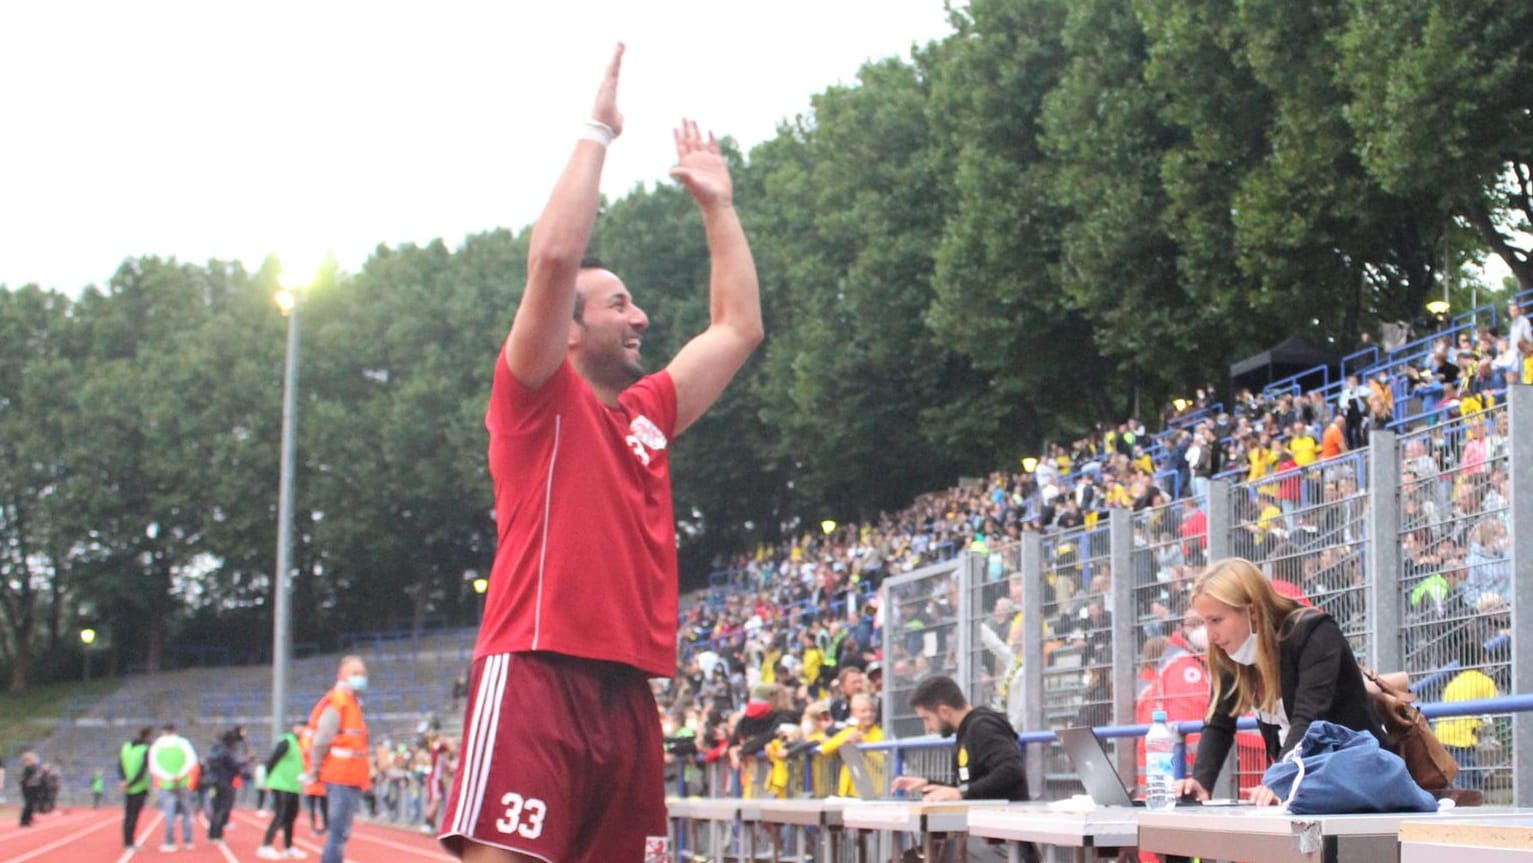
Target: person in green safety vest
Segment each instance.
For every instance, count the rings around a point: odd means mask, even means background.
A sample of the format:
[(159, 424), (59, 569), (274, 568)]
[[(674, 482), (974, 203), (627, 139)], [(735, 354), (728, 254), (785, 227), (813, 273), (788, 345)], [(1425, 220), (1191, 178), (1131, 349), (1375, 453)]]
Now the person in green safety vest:
[[(304, 787), (299, 777), (304, 773), (304, 754), (297, 735), (305, 729), (304, 723), (298, 723), (277, 742), (265, 766), (267, 785), (273, 796), (272, 805), (273, 816), (261, 845), (255, 855), (262, 859), (297, 859), (307, 855), (293, 845), (293, 827), (298, 814), (300, 797)], [(279, 829), (284, 833), (285, 851), (279, 852), (272, 844)]]
[(124, 795), (124, 817), (122, 829), (123, 843), (126, 850), (136, 850), (135, 836), (137, 824), (147, 797), (151, 782), (148, 761), (148, 752), (153, 729), (144, 725), (133, 739), (125, 742), (121, 748), (118, 767), (120, 779), (119, 786)]
[(91, 780), (91, 787), (93, 802), (93, 809), (99, 809), (100, 804), (104, 795), (105, 782), (102, 769), (97, 769), (94, 773)]
[(190, 742), (176, 733), (175, 724), (167, 723), (162, 727), (161, 734), (150, 747), (148, 753), (149, 769), (158, 790), (158, 805), (165, 818), (165, 840), (160, 849), (164, 852), (175, 852), (174, 831), (177, 817), (180, 817), (183, 828), (183, 848), (192, 850), (192, 820), (193, 796), (189, 790), (191, 775), (198, 764), (197, 753)]

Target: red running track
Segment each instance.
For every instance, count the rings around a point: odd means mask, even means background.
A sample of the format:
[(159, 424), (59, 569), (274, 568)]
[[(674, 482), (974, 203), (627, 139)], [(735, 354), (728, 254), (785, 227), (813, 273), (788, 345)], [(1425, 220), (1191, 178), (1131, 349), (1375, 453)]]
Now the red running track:
[[(206, 819), (194, 826), (194, 849), (160, 852), (164, 834), (163, 815), (149, 808), (140, 817), (136, 842), (139, 850), (128, 852), (121, 845), (122, 812), (118, 808), (94, 810), (86, 808), (66, 809), (35, 817), (32, 827), (20, 828), (15, 807), (0, 808), (0, 863), (162, 863), (258, 863), (256, 852), (270, 819), (247, 809), (236, 809), (221, 846), (205, 841)], [(348, 863), (456, 863), (429, 834), (374, 824), (358, 819), (344, 856)], [(294, 846), (308, 853), (307, 863), (318, 863), (326, 837), (312, 834), (303, 815), (294, 829)], [(280, 832), (275, 844), (282, 848)]]

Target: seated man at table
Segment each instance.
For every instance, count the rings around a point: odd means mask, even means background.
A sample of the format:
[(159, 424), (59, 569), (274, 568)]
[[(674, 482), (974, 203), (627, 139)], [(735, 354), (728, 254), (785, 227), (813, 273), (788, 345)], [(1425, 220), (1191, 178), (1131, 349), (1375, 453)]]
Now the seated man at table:
[[(1015, 731), (1004, 714), (990, 708), (970, 706), (958, 684), (948, 676), (932, 676), (918, 683), (908, 702), (928, 733), (957, 737), (953, 757), (953, 783), (939, 783), (919, 776), (899, 776), (892, 782), (895, 791), (919, 791), (926, 802), (966, 800), (1026, 800), (1029, 796), (1024, 762)], [(970, 861), (1007, 859), (1004, 846), (971, 838), (963, 858)], [(1038, 859), (1036, 848), (1028, 844), (1023, 846), (1023, 859), (1030, 862)], [(957, 845), (953, 843), (941, 854), (944, 860), (957, 860)]]

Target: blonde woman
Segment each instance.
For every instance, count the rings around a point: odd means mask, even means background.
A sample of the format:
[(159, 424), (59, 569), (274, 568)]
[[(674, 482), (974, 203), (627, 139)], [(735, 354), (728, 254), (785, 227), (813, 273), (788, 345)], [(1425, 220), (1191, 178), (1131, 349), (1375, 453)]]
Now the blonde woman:
[[(1382, 742), (1385, 736), (1372, 709), (1361, 672), (1340, 627), (1329, 615), (1279, 595), (1252, 562), (1237, 557), (1215, 562), (1193, 585), (1191, 608), (1206, 622), (1209, 665), (1215, 685), (1192, 776), (1179, 782), (1179, 794), (1206, 800), (1230, 749), (1237, 717), (1256, 711), (1269, 760), (1283, 757), (1301, 740), (1312, 721), (1323, 720), (1374, 734)], [(1251, 801), (1259, 805), (1276, 804), (1278, 798), (1263, 785), (1250, 791)]]

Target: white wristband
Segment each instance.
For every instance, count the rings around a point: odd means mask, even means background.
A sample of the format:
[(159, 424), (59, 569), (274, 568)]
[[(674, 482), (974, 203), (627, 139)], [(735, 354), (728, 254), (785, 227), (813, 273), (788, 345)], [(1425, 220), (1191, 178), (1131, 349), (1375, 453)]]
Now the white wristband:
[(604, 148), (608, 147), (616, 137), (616, 132), (609, 125), (594, 119), (588, 119), (583, 124), (578, 139), (583, 140), (589, 140), (598, 143)]

